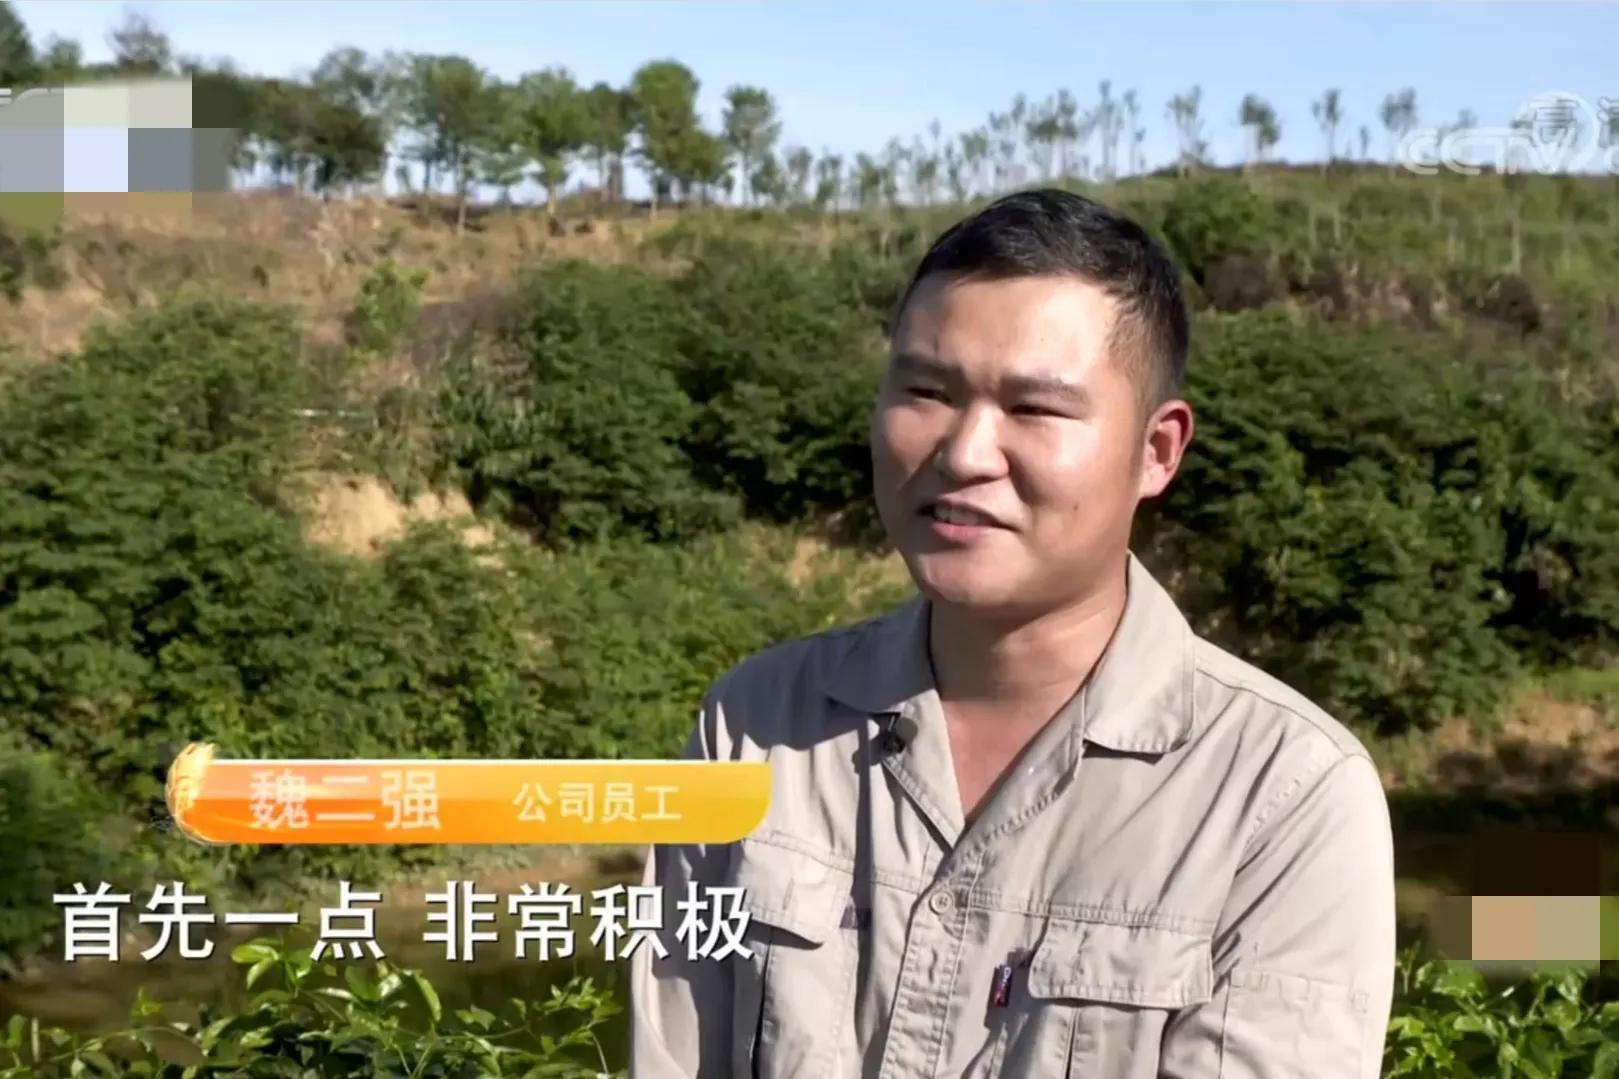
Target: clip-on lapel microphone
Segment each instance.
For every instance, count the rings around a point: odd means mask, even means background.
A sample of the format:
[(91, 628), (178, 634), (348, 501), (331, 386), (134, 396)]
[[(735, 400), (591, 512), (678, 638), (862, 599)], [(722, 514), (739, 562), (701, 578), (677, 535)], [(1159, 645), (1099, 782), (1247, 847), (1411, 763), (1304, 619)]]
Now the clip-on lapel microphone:
[(907, 748), (918, 732), (918, 724), (911, 716), (898, 712), (879, 713), (884, 721), (883, 729), (878, 739), (879, 748), (885, 754), (892, 755), (901, 753)]

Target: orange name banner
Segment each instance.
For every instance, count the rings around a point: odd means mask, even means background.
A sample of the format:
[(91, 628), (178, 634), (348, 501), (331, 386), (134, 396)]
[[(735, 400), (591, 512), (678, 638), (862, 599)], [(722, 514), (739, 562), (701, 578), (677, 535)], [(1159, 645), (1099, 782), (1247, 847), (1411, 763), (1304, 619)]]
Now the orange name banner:
[(168, 776), (168, 806), (178, 826), (193, 839), (216, 844), (632, 844), (729, 843), (744, 837), (761, 823), (770, 799), (770, 772), (764, 762), (517, 760), (387, 760), (215, 759), (210, 745), (192, 745), (175, 758)]

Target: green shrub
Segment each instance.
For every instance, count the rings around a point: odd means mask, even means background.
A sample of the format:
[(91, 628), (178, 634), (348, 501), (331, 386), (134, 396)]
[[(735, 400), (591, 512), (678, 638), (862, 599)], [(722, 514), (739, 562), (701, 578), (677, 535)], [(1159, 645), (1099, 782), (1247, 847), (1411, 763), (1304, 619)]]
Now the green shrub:
[(407, 269), (386, 256), (378, 261), (362, 283), (355, 305), (347, 321), (347, 335), (350, 346), (365, 355), (380, 355), (392, 350), (413, 327), (420, 307), (422, 292), (429, 273), (424, 268)]
[(1530, 284), (1521, 276), (1507, 273), (1485, 274), (1459, 268), (1450, 274), (1451, 289), (1463, 309), (1496, 321), (1522, 334), (1527, 334), (1541, 328), (1544, 313)]
[(1176, 485), (1153, 514), (1149, 531), (1167, 544), (1165, 562), (1198, 568), (1189, 604), (1197, 618), (1268, 669), (1347, 715), (1392, 732), (1454, 714), (1487, 711), (1522, 663), (1569, 663), (1571, 642), (1609, 645), (1619, 637), (1619, 563), (1609, 538), (1619, 526), (1619, 491), (1613, 433), (1595, 417), (1563, 407), (1527, 363), (1486, 368), (1457, 355), (1457, 343), (1389, 328), (1353, 331), (1312, 327), (1268, 313), (1200, 319), (1189, 369), (1189, 390), (1200, 413), (1199, 429)]
[(682, 448), (696, 422), (697, 408), (678, 383), (678, 360), (667, 342), (686, 317), (664, 283), (633, 270), (567, 262), (547, 269), (530, 280), (519, 304), (520, 320), (510, 331), (510, 357), (497, 364), (468, 356), (450, 366), (442, 399), (443, 453), (451, 476), (463, 484), (476, 503), (500, 512), (548, 542), (593, 541), (626, 534), (674, 541), (723, 529), (734, 523), (739, 510), (733, 498), (700, 485)]
[(17, 301), (26, 287), (37, 285), (48, 288), (58, 288), (66, 278), (56, 258), (61, 243), (59, 233), (30, 228), (21, 229), (0, 220), (0, 293), (13, 302)]
[(672, 223), (648, 236), (640, 245), (642, 252), (663, 259), (701, 260), (723, 256), (725, 251), (739, 245), (750, 247), (765, 245), (787, 247), (795, 243), (793, 218), (780, 213), (740, 213), (730, 208), (684, 208)]
[(1283, 297), (1286, 291), (1286, 284), (1278, 275), (1268, 259), (1262, 257), (1233, 255), (1221, 258), (1207, 268), (1203, 287), (1211, 306), (1217, 310), (1231, 312), (1261, 308)]
[(290, 1076), (397, 1077), (553, 1076), (589, 1079), (609, 1073), (599, 1033), (623, 1008), (588, 979), (577, 977), (540, 1000), (513, 999), (504, 1017), (475, 1006), (446, 1012), (435, 987), (420, 971), (396, 967), (388, 961), (343, 963), (315, 962), (309, 948), (289, 948), (267, 937), (235, 947), (231, 959), (244, 968), (243, 982), (252, 996), (237, 1013), (218, 1014), (206, 1007), (195, 1021), (166, 1017), (161, 1005), (139, 994), (126, 1028), (106, 1035), (77, 1035), (14, 1015), (0, 1040), (0, 1079), (51, 1079), (86, 1076), (180, 1079), (205, 1074), (261, 1079)]
[(61, 755), (38, 749), (14, 731), (0, 730), (0, 848), (6, 851), (6, 871), (0, 875), (0, 972), (23, 957), (23, 952), (54, 942), (60, 922), (60, 911), (48, 901), (51, 895), (70, 889), (72, 881), (106, 881), (120, 887), (135, 885), (148, 869), (128, 842), (138, 831), (84, 776), (75, 764)]
[[(277, 509), (296, 430), (292, 407), (302, 402), (292, 329), (284, 320), (254, 309), (199, 305), (159, 313), (126, 326), (120, 336), (101, 330), (79, 354), (22, 376), (0, 403), (0, 512), (0, 713), (14, 718), (27, 735), (73, 758), (96, 760), (107, 776), (147, 779), (122, 789), (137, 798), (155, 798), (160, 789), (151, 750), (175, 717), (165, 712), (160, 690), (191, 651), (192, 623), (210, 599), (266, 571), (297, 538), (296, 523)], [(229, 676), (221, 645), (215, 680)]]
[[(383, 961), (362, 962), (316, 963), (309, 952), (265, 937), (236, 947), (231, 958), (243, 968), (247, 1002), (228, 1013), (205, 1008), (196, 1020), (173, 1020), (143, 993), (138, 996), (126, 1028), (103, 1034), (76, 1034), (16, 1015), (0, 1037), (0, 1079), (56, 1079), (71, 1076), (135, 1076), (176, 1079), (212, 1071), (250, 1079), (286, 1076), (593, 1076), (616, 1075), (608, 1061), (624, 1058), (624, 1047), (603, 1045), (602, 1037), (625, 1005), (587, 978), (575, 976), (539, 1000), (513, 998), (502, 1016), (474, 1005), (446, 1012), (436, 988), (422, 972)], [(1508, 986), (1490, 986), (1474, 969), (1420, 958), (1413, 949), (1399, 956), (1395, 995), (1380, 1072), (1387, 1077), (1492, 1075), (1530, 1079), (1611, 1079), (1619, 1069), (1619, 1003), (1599, 1001), (1594, 981), (1581, 970), (1539, 973)]]
[(1161, 205), (1157, 223), (1171, 252), (1200, 286), (1205, 284), (1208, 270), (1227, 257), (1261, 255), (1274, 250), (1279, 229), (1276, 207), (1240, 180), (1213, 176), (1184, 182), (1176, 187), (1173, 194)]
[(474, 500), (552, 543), (588, 542), (625, 535), (674, 542), (732, 526), (743, 512), (787, 521), (849, 505), (869, 489), (868, 421), (877, 380), (879, 344), (868, 315), (848, 305), (846, 287), (822, 255), (732, 240), (710, 248), (678, 279), (658, 278), (636, 269), (563, 262), (538, 273), (519, 295), (504, 357), (463, 357), (448, 372), (441, 408), (441, 452), (448, 474), (466, 486)]
[[(84, 827), (121, 815), (136, 822), (126, 845), (147, 857), (142, 866), (186, 866), (193, 846), (155, 830), (167, 767), (184, 743), (208, 739), (229, 756), (514, 757), (662, 755), (677, 750), (705, 684), (750, 651), (855, 614), (842, 580), (796, 590), (781, 576), (789, 550), (760, 555), (734, 533), (683, 546), (651, 547), (634, 532), (665, 538), (683, 531), (636, 506), (669, 507), (656, 473), (636, 475), (646, 414), (626, 401), (617, 417), (584, 399), (595, 384), (580, 375), (572, 417), (554, 429), (609, 441), (611, 468), (596, 476), (556, 469), (536, 483), (576, 482), (575, 506), (553, 516), (571, 526), (578, 552), (561, 556), (516, 545), (495, 565), (481, 560), (446, 526), (418, 526), (369, 562), (309, 545), (293, 503), (308, 429), (297, 412), (328, 394), (282, 315), (251, 306), (195, 303), (166, 308), (95, 336), (79, 354), (26, 372), (0, 404), (0, 568), (0, 719), (26, 749), (5, 773), (9, 788), (35, 790), (44, 759), (76, 761), (84, 787), (103, 792), (104, 807)], [(444, 858), (432, 848), (239, 847), (215, 852), (229, 883), (250, 889), (336, 874), (364, 876)], [(32, 819), (5, 827), (21, 865), (49, 865), (59, 838)], [(672, 437), (665, 476), (694, 502), (726, 497), (701, 489)], [(642, 374), (679, 401), (688, 400), (646, 344), (624, 371)], [(37, 946), (37, 914), (0, 920), (0, 950)], [(584, 539), (598, 522), (626, 522), (631, 535), (610, 542)], [(535, 342), (547, 373), (567, 371), (567, 353)], [(67, 785), (47, 805), (80, 806), (79, 787)], [(633, 358), (600, 343), (570, 353)], [(51, 894), (26, 879), (38, 911)], [(574, 470), (592, 461), (559, 449)], [(591, 499), (616, 493), (621, 501), (604, 509)], [(622, 388), (596, 386), (610, 402)]]
[[(28, 744), (80, 763), (113, 812), (148, 822), (159, 811), (167, 765), (185, 742), (210, 739), (233, 755), (326, 756), (338, 751), (366, 754), (505, 755), (519, 750), (538, 695), (539, 678), (525, 653), (521, 615), (502, 600), (499, 576), (441, 530), (421, 529), (371, 565), (309, 546), (290, 504), (301, 432), (292, 405), (309, 403), (313, 378), (297, 357), (295, 337), (282, 319), (254, 308), (189, 305), (156, 313), (95, 339), (78, 355), (29, 373), (0, 404), (0, 529), (0, 718)], [(367, 871), (422, 852), (232, 847), (221, 858), (245, 879), (288, 879), (298, 871)], [(148, 828), (138, 841), (175, 854)]]
[[(1346, 199), (1344, 207), (1346, 217), (1352, 220), (1384, 220), (1421, 221), (1428, 215), (1431, 183), (1405, 183), (1401, 177), (1393, 181), (1376, 180), (1355, 185)], [(1434, 182), (1438, 182), (1437, 178), (1429, 178)]]
[(1593, 983), (1584, 971), (1543, 972), (1504, 988), (1490, 986), (1475, 968), (1436, 961), (1419, 962), (1411, 951), (1401, 957), (1395, 1002), (1384, 1050), (1384, 1076), (1464, 1076), (1487, 1075), (1533, 1079), (1611, 1079), (1619, 1070), (1619, 1003), (1598, 1000)]
[(517, 564), (516, 599), (539, 615), (550, 641), (547, 653), (545, 711), (535, 724), (536, 756), (664, 757), (677, 754), (690, 730), (700, 696), (721, 672), (754, 651), (870, 614), (897, 602), (906, 589), (890, 587), (857, 597), (851, 593), (856, 582), (833, 573), (794, 587), (779, 570), (792, 558), (792, 537), (778, 537), (772, 542), (731, 533), (677, 548), (622, 542), (580, 550), (540, 567), (546, 556), (535, 554)]
[(886, 334), (897, 304), (916, 262), (926, 250), (914, 252), (915, 258), (908, 262), (894, 254), (880, 252), (868, 244), (845, 238), (832, 245), (825, 255), (829, 275), (841, 302), (863, 315), (871, 333)]
[(677, 283), (677, 293), (691, 316), (680, 341), (682, 386), (698, 407), (693, 429), (685, 443), (695, 473), (708, 487), (735, 492), (753, 514), (794, 521), (813, 511), (840, 508), (866, 495), (870, 484), (868, 437), (869, 416), (881, 368), (880, 343), (860, 309), (851, 309), (835, 276), (822, 257), (752, 248), (732, 250), (727, 258), (703, 260)]

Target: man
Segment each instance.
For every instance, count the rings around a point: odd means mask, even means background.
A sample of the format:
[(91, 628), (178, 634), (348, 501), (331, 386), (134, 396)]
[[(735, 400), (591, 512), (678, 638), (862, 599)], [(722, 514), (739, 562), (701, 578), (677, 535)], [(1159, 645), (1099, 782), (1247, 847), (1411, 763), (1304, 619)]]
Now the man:
[[(688, 752), (698, 758), (769, 761), (773, 800), (762, 827), (734, 846), (655, 849), (646, 880), (664, 889), (667, 959), (641, 948), (632, 959), (632, 1076), (1050, 1076), (1370, 1079), (1378, 1074), (1395, 963), (1391, 830), (1378, 775), (1361, 745), (1338, 723), (1288, 687), (1199, 638), (1129, 548), (1134, 510), (1169, 484), (1194, 431), (1191, 407), (1177, 396), (1186, 360), (1189, 324), (1172, 263), (1136, 224), (1076, 194), (1037, 190), (1003, 198), (943, 234), (919, 265), (898, 310), (871, 431), (877, 507), (921, 594), (883, 618), (776, 646), (737, 665), (707, 693)], [(672, 936), (687, 883), (745, 891), (750, 956), (690, 961)]]

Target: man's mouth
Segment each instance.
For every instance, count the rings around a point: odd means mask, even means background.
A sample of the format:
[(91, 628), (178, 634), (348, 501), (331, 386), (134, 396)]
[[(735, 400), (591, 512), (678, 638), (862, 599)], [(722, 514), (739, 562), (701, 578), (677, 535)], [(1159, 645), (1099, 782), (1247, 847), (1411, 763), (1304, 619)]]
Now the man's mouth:
[(923, 508), (922, 515), (944, 524), (971, 527), (1005, 527), (997, 518), (970, 507), (944, 502), (933, 502)]

